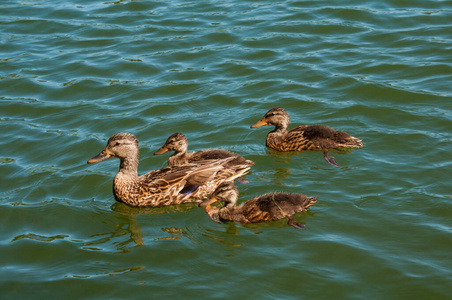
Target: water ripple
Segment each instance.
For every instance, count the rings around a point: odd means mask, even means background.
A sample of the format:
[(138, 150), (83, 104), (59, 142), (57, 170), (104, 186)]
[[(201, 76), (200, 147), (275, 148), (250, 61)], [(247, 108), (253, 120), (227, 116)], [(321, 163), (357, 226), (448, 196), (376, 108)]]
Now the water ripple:
[[(450, 106), (452, 65), (450, 61), (452, 8), (447, 1), (424, 1), (398, 2), (370, 0), (358, 3), (326, 1), (208, 1), (110, 1), (46, 2), (28, 1), (5, 1), (0, 4), (0, 121), (2, 143), (0, 193), (0, 219), (6, 229), (0, 234), (2, 249), (2, 292), (5, 298), (37, 298), (37, 291), (52, 290), (52, 297), (68, 297), (67, 292), (83, 280), (85, 287), (74, 292), (74, 298), (125, 298), (133, 295), (155, 295), (182, 294), (187, 298), (265, 297), (276, 298), (333, 298), (340, 294), (348, 298), (364, 298), (384, 291), (388, 297), (447, 298), (451, 267), (445, 250), (450, 242), (450, 188), (446, 178), (451, 177), (450, 165), (452, 114)], [(164, 166), (167, 158), (152, 155), (173, 132), (182, 132), (188, 137), (190, 150), (225, 147), (257, 162), (248, 176), (249, 185), (240, 185), (240, 202), (273, 190), (305, 193), (320, 198), (313, 208), (295, 217), (308, 228), (298, 232), (282, 221), (256, 225), (216, 224), (197, 205), (155, 209), (132, 209), (114, 201), (110, 188), (119, 163), (114, 160), (87, 166), (85, 161), (100, 151), (114, 132), (133, 132), (141, 142), (139, 174)], [(270, 128), (249, 129), (270, 107), (284, 106), (291, 116), (291, 126), (320, 123), (352, 133), (365, 141), (365, 148), (333, 154), (342, 168), (330, 168), (318, 152), (280, 153), (265, 148), (265, 137)], [(243, 276), (254, 285), (243, 285)]]

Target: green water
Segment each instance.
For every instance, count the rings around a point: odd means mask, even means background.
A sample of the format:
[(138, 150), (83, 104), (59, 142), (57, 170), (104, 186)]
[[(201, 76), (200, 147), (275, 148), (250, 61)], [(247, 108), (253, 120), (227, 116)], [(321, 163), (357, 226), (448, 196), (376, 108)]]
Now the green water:
[[(450, 299), (452, 278), (451, 193), (452, 91), (450, 87), (452, 76), (452, 1), (444, 1), (150, 1), (5, 1), (0, 2), (0, 169), (0, 287), (2, 299), (161, 299), (167, 297), (182, 299)], [(295, 217), (307, 227), (298, 231), (281, 221), (253, 225), (215, 224), (196, 204), (152, 209), (134, 209), (115, 202), (111, 189), (113, 178), (118, 169), (118, 161), (110, 160), (91, 166), (85, 162), (102, 150), (109, 136), (118, 132), (131, 132), (140, 140), (140, 174), (164, 166), (168, 155), (152, 156), (171, 133), (183, 132), (189, 140), (189, 149), (226, 148), (256, 162), (247, 177), (249, 184), (239, 185), (240, 202), (270, 191), (300, 192), (320, 199), (310, 210)], [(366, 147), (345, 153), (332, 152), (341, 168), (329, 166), (320, 152), (280, 153), (265, 148), (265, 136), (271, 127), (249, 129), (270, 107), (283, 106), (291, 115), (291, 126), (320, 123), (345, 131), (364, 140)]]

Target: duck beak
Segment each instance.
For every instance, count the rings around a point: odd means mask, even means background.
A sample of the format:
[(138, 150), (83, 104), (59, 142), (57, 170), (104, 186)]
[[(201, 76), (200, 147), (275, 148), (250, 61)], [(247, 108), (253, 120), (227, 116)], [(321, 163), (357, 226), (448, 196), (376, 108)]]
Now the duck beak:
[(209, 199), (202, 202), (197, 206), (201, 207), (205, 207), (214, 203), (219, 200), (214, 196)]
[(252, 128), (256, 128), (267, 125), (270, 125), (266, 122), (265, 117), (264, 117), (257, 122), (250, 127)]
[(102, 152), (88, 160), (87, 162), (88, 164), (97, 163), (104, 160), (109, 158), (113, 156), (110, 154), (105, 150), (102, 151)]
[(165, 146), (163, 146), (158, 150), (153, 154), (155, 155), (159, 155), (164, 153), (170, 150), (164, 145)]
[(210, 205), (219, 200), (214, 196), (213, 195), (210, 199), (206, 200), (199, 204), (200, 207), (205, 207), (205, 210), (206, 212), (209, 216), (211, 220), (217, 223), (221, 224), (218, 213), (212, 212), (211, 213), (211, 209), (212, 207)]

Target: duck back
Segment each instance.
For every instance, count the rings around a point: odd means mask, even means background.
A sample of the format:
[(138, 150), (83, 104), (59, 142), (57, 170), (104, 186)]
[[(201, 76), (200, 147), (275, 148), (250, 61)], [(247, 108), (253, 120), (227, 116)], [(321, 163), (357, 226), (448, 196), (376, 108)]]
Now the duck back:
[(189, 158), (189, 162), (195, 162), (203, 160), (212, 160), (223, 159), (231, 157), (235, 158), (231, 160), (226, 164), (227, 167), (240, 164), (254, 165), (254, 162), (247, 160), (241, 156), (226, 150), (218, 149), (208, 149), (206, 150), (202, 150), (191, 154)]
[(298, 151), (303, 150), (316, 150), (331, 149), (345, 147), (362, 147), (363, 145), (360, 139), (358, 139), (343, 131), (338, 131), (325, 125), (303, 125), (295, 128), (288, 132), (286, 137), (281, 143), (284, 147), (285, 151), (294, 150)]
[[(277, 220), (291, 216), (306, 209), (317, 201), (317, 198), (313, 197), (308, 197), (301, 194), (279, 193), (270, 193), (251, 199), (242, 205), (230, 210), (230, 214), (236, 216), (233, 220), (242, 222), (251, 223), (268, 221)], [(243, 216), (243, 220), (238, 220), (237, 216)]]

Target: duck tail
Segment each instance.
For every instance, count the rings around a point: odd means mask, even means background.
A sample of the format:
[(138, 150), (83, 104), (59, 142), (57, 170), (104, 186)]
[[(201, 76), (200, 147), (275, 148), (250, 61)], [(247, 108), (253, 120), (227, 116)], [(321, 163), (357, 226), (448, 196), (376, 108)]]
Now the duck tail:
[(350, 136), (342, 143), (341, 143), (343, 147), (352, 148), (360, 148), (364, 146), (364, 145), (361, 139), (351, 136)]
[(318, 198), (314, 197), (307, 197), (307, 199), (309, 202), (308, 201), (309, 205), (309, 206), (317, 202), (318, 200)]
[(246, 164), (242, 165), (237, 165), (231, 168), (232, 170), (230, 176), (227, 181), (233, 181), (247, 174), (247, 173), (250, 169), (250, 166)]

